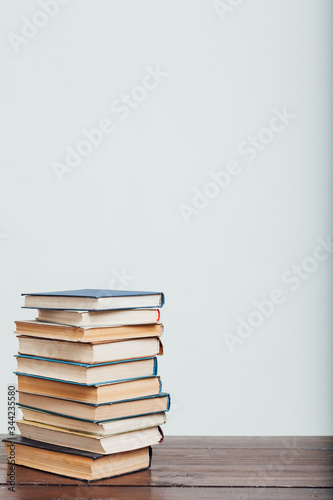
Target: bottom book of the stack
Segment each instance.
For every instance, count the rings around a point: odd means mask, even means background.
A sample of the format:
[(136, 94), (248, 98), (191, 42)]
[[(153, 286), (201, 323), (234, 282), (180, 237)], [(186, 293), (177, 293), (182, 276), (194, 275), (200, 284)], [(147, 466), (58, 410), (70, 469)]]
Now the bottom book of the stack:
[(37, 441), (18, 436), (4, 439), (7, 451), (8, 457), (14, 457), (15, 464), (21, 465), (40, 470), (78, 479), (90, 481), (116, 476), (149, 468), (151, 459), (151, 448), (147, 446), (129, 451), (105, 455), (100, 453), (84, 451), (72, 448), (64, 447)]

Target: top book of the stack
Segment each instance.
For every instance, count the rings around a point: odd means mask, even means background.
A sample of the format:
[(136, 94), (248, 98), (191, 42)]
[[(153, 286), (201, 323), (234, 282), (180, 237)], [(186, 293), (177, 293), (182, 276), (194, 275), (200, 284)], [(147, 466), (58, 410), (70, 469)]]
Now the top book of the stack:
[(148, 308), (158, 308), (163, 306), (164, 302), (164, 297), (163, 293), (140, 291), (114, 290), (103, 289), (83, 289), (79, 290), (61, 291), (54, 292), (21, 294), (25, 297), (25, 308), (86, 311), (95, 311), (125, 309)]

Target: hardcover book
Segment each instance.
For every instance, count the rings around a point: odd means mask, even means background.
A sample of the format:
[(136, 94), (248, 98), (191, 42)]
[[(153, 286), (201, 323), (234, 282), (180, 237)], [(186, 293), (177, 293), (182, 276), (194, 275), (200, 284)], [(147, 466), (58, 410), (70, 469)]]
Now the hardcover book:
[(160, 313), (159, 309), (136, 309), (96, 311), (64, 310), (38, 309), (38, 320), (45, 322), (74, 326), (104, 326), (108, 327), (129, 325), (150, 324), (157, 323), (160, 318)]
[(141, 378), (157, 374), (157, 358), (154, 357), (102, 363), (91, 364), (57, 360), (49, 358), (44, 358), (35, 356), (21, 355), (14, 355), (17, 359), (17, 374), (25, 375), (26, 374), (35, 375), (60, 381), (75, 382), (90, 385)]
[(113, 435), (98, 436), (94, 435), (45, 425), (37, 423), (19, 420), (17, 425), (23, 437), (50, 444), (86, 451), (94, 452), (104, 454), (119, 453), (154, 445), (163, 440), (163, 434), (160, 427), (154, 427)]
[(62, 381), (62, 382), (34, 375), (18, 375), (18, 391), (24, 392), (81, 402), (94, 403), (92, 404), (104, 403), (129, 399), (157, 394), (161, 391), (162, 386), (160, 377), (154, 376), (130, 380), (122, 382), (115, 382), (111, 383), (90, 385), (74, 383)]
[(44, 471), (58, 474), (76, 479), (91, 481), (116, 476), (149, 468), (151, 461), (151, 448), (147, 447), (120, 453), (106, 455), (53, 445), (20, 437), (4, 438), (8, 457), (9, 458), (12, 446), (15, 450), (15, 463), (21, 465)]
[(170, 405), (170, 399), (169, 394), (164, 393), (143, 397), (133, 399), (100, 404), (84, 403), (34, 394), (19, 392), (19, 400), (18, 405), (21, 406), (53, 413), (59, 415), (68, 416), (93, 422), (101, 422), (101, 421), (138, 416), (154, 413), (168, 412)]
[(126, 325), (115, 327), (114, 326), (80, 327), (50, 323), (31, 320), (33, 321), (16, 321), (16, 334), (26, 335), (33, 337), (63, 340), (77, 342), (87, 342), (102, 341), (121, 340), (138, 338), (159, 337), (163, 334), (163, 325), (160, 323), (156, 323), (140, 325)]
[(60, 340), (41, 339), (37, 339), (33, 337), (19, 336), (19, 353), (26, 355), (83, 363), (92, 364), (124, 360), (152, 357), (163, 354), (163, 347), (159, 338), (154, 337), (121, 341), (80, 343)]
[(120, 290), (100, 289), (82, 289), (75, 290), (22, 294), (25, 298), (25, 308), (50, 309), (67, 309), (93, 311), (102, 310), (139, 308), (162, 307), (164, 303), (164, 297), (163, 293), (157, 292)]
[(113, 435), (163, 425), (167, 420), (164, 412), (124, 418), (104, 421), (100, 422), (92, 422), (71, 417), (67, 417), (39, 410), (21, 407), (24, 420), (60, 428), (91, 434), (102, 436), (107, 435)]

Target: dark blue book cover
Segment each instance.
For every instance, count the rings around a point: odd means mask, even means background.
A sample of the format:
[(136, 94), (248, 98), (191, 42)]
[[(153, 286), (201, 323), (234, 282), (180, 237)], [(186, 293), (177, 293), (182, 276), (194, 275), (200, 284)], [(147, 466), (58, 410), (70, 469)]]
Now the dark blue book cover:
[[(160, 292), (144, 291), (117, 290), (105, 289), (77, 289), (79, 290), (74, 290), (47, 292), (22, 293), (21, 295), (27, 297), (24, 308), (53, 309), (63, 310), (63, 309), (92, 311), (97, 310), (110, 310), (118, 308), (121, 309), (163, 307), (165, 300), (164, 294)], [(95, 304), (91, 307), (87, 307), (78, 308), (78, 303), (73, 299), (97, 299), (114, 299), (143, 297), (160, 296), (158, 304), (152, 303), (145, 305), (147, 301), (136, 303), (131, 300), (131, 304), (125, 304), (121, 301), (117, 301), (117, 307), (113, 306), (112, 302), (105, 304)], [(42, 297), (50, 297), (58, 298), (58, 303), (56, 308), (54, 304), (48, 302), (49, 305), (45, 305), (45, 301), (42, 300)], [(67, 300), (63, 303), (59, 302), (60, 298), (68, 299), (73, 298), (72, 306)], [(35, 298), (41, 297), (40, 302), (38, 299), (31, 301), (29, 298), (37, 297)], [(86, 306), (89, 304), (85, 303)]]
[(144, 291), (115, 290), (107, 289), (79, 289), (77, 290), (58, 291), (52, 292), (28, 293), (21, 293), (22, 296), (30, 295), (35, 296), (47, 296), (70, 297), (81, 297), (96, 298), (115, 297), (132, 296), (155, 295), (162, 295), (164, 300), (164, 294), (160, 292)]

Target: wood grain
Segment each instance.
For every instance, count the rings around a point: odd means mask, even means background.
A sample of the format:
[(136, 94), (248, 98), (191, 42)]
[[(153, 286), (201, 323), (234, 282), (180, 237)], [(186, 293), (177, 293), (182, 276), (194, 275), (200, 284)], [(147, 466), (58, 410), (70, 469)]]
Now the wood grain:
[(0, 487), (0, 498), (18, 500), (61, 500), (74, 499), (79, 500), (83, 499), (100, 500), (311, 500), (315, 499), (324, 500), (332, 500), (333, 496), (333, 489), (320, 489), (314, 490), (310, 489), (278, 488), (255, 488), (196, 488), (195, 491), (191, 488), (171, 488), (166, 487), (154, 488), (146, 487), (78, 486), (69, 486), (60, 489), (58, 486), (24, 486), (20, 485), (17, 489), (15, 493), (8, 492), (5, 486)]
[(329, 437), (184, 437), (177, 436), (166, 438), (164, 442), (154, 448), (152, 466), (149, 470), (91, 483), (86, 483), (20, 466), (16, 466), (16, 493), (7, 492), (7, 466), (3, 442), (0, 451), (0, 498), (22, 499), (27, 500), (38, 498), (43, 499), (72, 498), (97, 499), (158, 499), (221, 499), (242, 500), (263, 499), (306, 500), (312, 498), (333, 499), (333, 438)]

